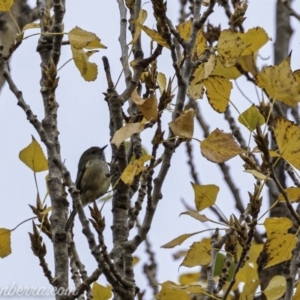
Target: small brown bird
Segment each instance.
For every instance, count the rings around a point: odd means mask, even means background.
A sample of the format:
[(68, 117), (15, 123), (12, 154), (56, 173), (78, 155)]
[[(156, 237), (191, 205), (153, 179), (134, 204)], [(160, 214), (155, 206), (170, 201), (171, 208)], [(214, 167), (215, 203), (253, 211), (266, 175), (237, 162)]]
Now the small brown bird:
[[(96, 200), (106, 193), (110, 185), (110, 179), (107, 175), (109, 171), (108, 165), (105, 158), (104, 151), (107, 145), (101, 148), (99, 147), (92, 147), (86, 150), (81, 156), (79, 161), (76, 182), (76, 188), (80, 190), (82, 205), (84, 206)], [(68, 231), (72, 223), (77, 212), (74, 207), (66, 224), (65, 230)]]

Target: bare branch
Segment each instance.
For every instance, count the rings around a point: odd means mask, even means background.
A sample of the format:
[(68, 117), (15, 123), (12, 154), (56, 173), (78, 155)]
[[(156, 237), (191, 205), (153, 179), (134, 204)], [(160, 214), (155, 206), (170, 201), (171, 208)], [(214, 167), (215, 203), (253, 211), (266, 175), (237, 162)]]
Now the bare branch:
[(300, 21), (300, 14), (297, 13), (291, 6), (291, 5), (290, 1), (284, 0), (282, 0), (282, 2), (284, 5), (288, 10), (291, 16), (295, 17), (296, 19)]
[(146, 252), (149, 256), (149, 258), (150, 264), (144, 264), (143, 271), (144, 269), (144, 272), (153, 291), (153, 296), (154, 296), (158, 293), (157, 274), (157, 264), (155, 259), (155, 255), (151, 248), (151, 245), (148, 238), (146, 238), (145, 241), (146, 248)]
[[(217, 257), (218, 250), (216, 246), (215, 245), (217, 242), (219, 235), (219, 229), (216, 229), (214, 234), (212, 235), (211, 240), (211, 254), (212, 258), (211, 261), (207, 267), (207, 285), (206, 292), (211, 295), (214, 294), (215, 282), (214, 277), (214, 273), (215, 265)], [(204, 300), (209, 300), (210, 298), (210, 296), (205, 296)]]
[(124, 71), (125, 79), (125, 80), (127, 84), (130, 80), (132, 75), (129, 66), (129, 58), (127, 42), (127, 17), (126, 19), (127, 10), (124, 4), (124, 0), (118, 0), (119, 9), (120, 15), (120, 33), (119, 40), (121, 48), (121, 53), (122, 53), (121, 57), (122, 67)]
[(63, 35), (64, 28), (63, 23), (63, 19), (65, 12), (65, 0), (53, 0), (53, 4), (54, 16), (53, 23), (50, 31), (51, 33), (55, 33), (53, 36), (53, 44), (52, 55), (52, 59), (55, 65), (57, 66), (60, 57)]

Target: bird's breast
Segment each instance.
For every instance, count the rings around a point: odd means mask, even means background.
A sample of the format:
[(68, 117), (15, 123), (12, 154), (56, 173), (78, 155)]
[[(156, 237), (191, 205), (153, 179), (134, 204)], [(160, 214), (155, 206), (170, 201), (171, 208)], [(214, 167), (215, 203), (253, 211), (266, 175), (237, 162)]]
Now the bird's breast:
[(102, 196), (107, 191), (110, 184), (110, 178), (105, 175), (110, 172), (107, 163), (100, 159), (90, 159), (87, 164), (81, 181), (81, 192), (82, 196), (83, 204), (86, 204), (95, 200)]

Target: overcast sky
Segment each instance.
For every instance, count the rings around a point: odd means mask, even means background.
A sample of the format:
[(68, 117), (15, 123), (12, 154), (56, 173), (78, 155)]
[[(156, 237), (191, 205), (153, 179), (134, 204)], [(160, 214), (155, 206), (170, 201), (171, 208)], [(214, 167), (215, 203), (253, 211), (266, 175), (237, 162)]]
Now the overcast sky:
[[(119, 14), (117, 2), (109, 0), (98, 1), (94, 0), (85, 1), (73, 0), (67, 2), (67, 12), (64, 20), (66, 33), (76, 26), (96, 33), (108, 48), (93, 55), (92, 60), (98, 64), (99, 76), (95, 82), (85, 82), (72, 62), (63, 67), (59, 72), (60, 81), (56, 96), (59, 104), (58, 117), (62, 158), (66, 160), (66, 165), (75, 180), (79, 158), (83, 151), (92, 146), (103, 146), (109, 143), (108, 113), (103, 94), (107, 87), (101, 59), (103, 55), (108, 57), (114, 82), (121, 72), (119, 38)], [(36, 200), (36, 191), (32, 172), (18, 159), (19, 151), (31, 143), (31, 134), (40, 142), (36, 132), (26, 119), (24, 112), (16, 104), (16, 100), (5, 85), (0, 97), (0, 135), (1, 143), (0, 152), (2, 165), (0, 174), (1, 194), (0, 227), (13, 228), (22, 221), (33, 216), (28, 204), (34, 205)], [(182, 247), (169, 250), (161, 249), (161, 245), (182, 234), (206, 229), (208, 225), (199, 223), (185, 216), (178, 217), (185, 210), (180, 201), (182, 197), (191, 207), (194, 202), (192, 189), (190, 184), (191, 178), (188, 167), (184, 143), (174, 153), (171, 167), (163, 188), (164, 197), (159, 204), (149, 236), (159, 266), (158, 275), (158, 282), (169, 280), (176, 281), (180, 273), (192, 271), (183, 267), (179, 269), (180, 261), (173, 261), (171, 255), (181, 249), (188, 249), (193, 239), (186, 241)], [(32, 231), (31, 222), (27, 222), (12, 233), (12, 254), (0, 261), (0, 286), (10, 286), (14, 281), (17, 286), (49, 286), (39, 265), (38, 259), (32, 255), (28, 233)], [(33, 37), (24, 41), (13, 57), (11, 68), (13, 78), (18, 87), (23, 93), (25, 99), (40, 120), (43, 116), (42, 100), (39, 89), (40, 71), (40, 58), (36, 51), (37, 37)], [(244, 25), (246, 30), (258, 26), (263, 27), (272, 40), (261, 49), (258, 66), (273, 64), (273, 44), (275, 40), (275, 1), (251, 0)], [(194, 140), (195, 159), (202, 184), (215, 184), (222, 187), (216, 202), (227, 216), (235, 211), (231, 195), (223, 182), (218, 166), (211, 163), (201, 156), (198, 143)], [(241, 160), (237, 157), (231, 160), (233, 180), (238, 185), (245, 205), (248, 199), (247, 192), (253, 189), (254, 180), (251, 175), (243, 173)], [(75, 228), (76, 240), (83, 262), (90, 273), (95, 268), (95, 262), (89, 251), (77, 220)], [(204, 98), (200, 104), (206, 120), (210, 125), (211, 132), (217, 127), (229, 132), (228, 125), (223, 122), (223, 116), (215, 113)], [(147, 284), (141, 274), (143, 264), (148, 260), (142, 244), (135, 254), (142, 259), (137, 266), (137, 285), (143, 290)], [(292, 70), (300, 68), (300, 35), (294, 33), (290, 47), (293, 51)], [(168, 50), (164, 49), (163, 55), (158, 61), (158, 70), (165, 73), (167, 77), (172, 76), (174, 72), (168, 56)], [(212, 24), (221, 24), (223, 29), (227, 28), (228, 21), (222, 9), (216, 6), (215, 12), (209, 19)], [(246, 99), (238, 92), (235, 85), (230, 98), (242, 112), (250, 106)], [(107, 224), (105, 235), (107, 245), (111, 250), (111, 203), (107, 202), (104, 209)], [(237, 82), (252, 101), (258, 103), (254, 86), (241, 77)], [(178, 8), (176, 0), (168, 1), (168, 15), (177, 25)], [(148, 17), (145, 24), (151, 28), (155, 25), (152, 15), (152, 5), (148, 0), (142, 7), (148, 11)], [(155, 128), (141, 134), (144, 146), (150, 151), (151, 139)], [(45, 195), (45, 180), (46, 172), (37, 174), (41, 196)], [(69, 46), (63, 46), (60, 66), (72, 57)], [(52, 245), (43, 237), (48, 249), (47, 262), (53, 272)], [(149, 40), (143, 34), (145, 56), (149, 54)], [(294, 30), (300, 32), (299, 22), (292, 18), (292, 26)], [(122, 77), (117, 89), (120, 93), (124, 87), (124, 80)], [(194, 136), (202, 140), (202, 132), (196, 128)], [(170, 113), (165, 113), (164, 125), (170, 121)], [(111, 151), (109, 146), (106, 150), (106, 158), (110, 160)], [(105, 283), (102, 276), (98, 282)], [(34, 7), (36, 1), (29, 1)], [(151, 299), (149, 293), (145, 299)], [(250, 135), (245, 130), (246, 138)], [(32, 30), (27, 35), (36, 32)], [(49, 197), (46, 202), (50, 205)], [(210, 213), (204, 213), (212, 217)]]

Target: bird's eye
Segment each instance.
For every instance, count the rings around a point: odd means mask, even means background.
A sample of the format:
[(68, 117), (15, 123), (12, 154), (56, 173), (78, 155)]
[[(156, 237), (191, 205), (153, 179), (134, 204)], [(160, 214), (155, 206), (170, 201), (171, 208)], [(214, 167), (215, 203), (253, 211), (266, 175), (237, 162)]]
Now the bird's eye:
[(93, 149), (92, 154), (96, 154), (96, 151), (94, 150)]

